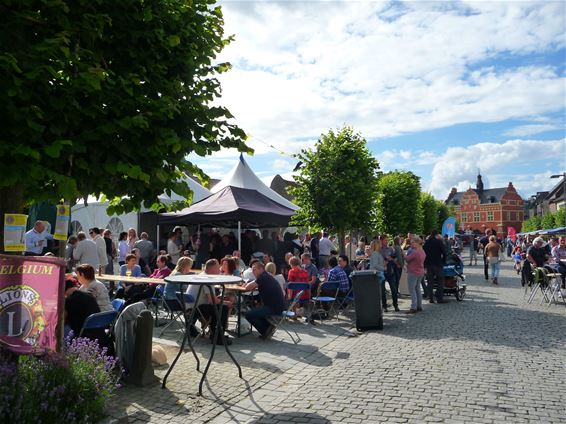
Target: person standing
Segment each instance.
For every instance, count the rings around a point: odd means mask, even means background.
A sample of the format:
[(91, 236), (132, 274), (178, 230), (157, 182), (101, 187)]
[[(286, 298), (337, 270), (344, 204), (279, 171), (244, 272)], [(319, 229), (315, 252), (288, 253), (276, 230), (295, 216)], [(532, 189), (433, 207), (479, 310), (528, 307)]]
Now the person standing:
[(393, 241), (393, 245), (395, 253), (395, 273), (397, 288), (399, 287), (401, 277), (402, 273), (405, 263), (405, 254), (402, 247), (403, 241), (403, 236), (396, 236)]
[(372, 240), (368, 248), (369, 252), (369, 269), (372, 270), (377, 271), (378, 284), (381, 284), (382, 306), (384, 312), (388, 312), (387, 305), (387, 298), (385, 288), (385, 275), (384, 277), (385, 263), (383, 257), (381, 253), (381, 243), (377, 240)]
[(487, 258), (485, 254), (485, 247), (488, 245), (490, 236), (491, 236), (491, 232), (490, 228), (485, 230), (485, 234), (479, 241), (479, 247), (483, 253), (484, 271), (484, 276), (485, 280), (489, 280), (489, 264)]
[(321, 266), (319, 259), (320, 250), (319, 241), (321, 237), (321, 234), (322, 233), (318, 232), (313, 235), (310, 245), (310, 250), (312, 259), (316, 266), (317, 266), (320, 270)]
[(40, 256), (43, 254), (43, 250), (47, 247), (47, 240), (53, 240), (53, 235), (46, 231), (45, 224), (41, 221), (37, 220), (32, 229), (25, 233), (25, 256)]
[(500, 253), (501, 247), (499, 243), (498, 244), (496, 238), (493, 234), (489, 237), (489, 241), (484, 250), (484, 254), (486, 257), (491, 271), (492, 283), (496, 285), (498, 284), (498, 279), (500, 264)]
[(124, 231), (119, 234), (118, 243), (118, 262), (119, 266), (122, 266), (125, 262), (126, 255), (128, 254), (127, 232)]
[(89, 230), (89, 234), (94, 242), (96, 243), (97, 249), (98, 258), (99, 258), (98, 264), (99, 264), (98, 268), (104, 268), (108, 265), (108, 261), (106, 253), (106, 244), (101, 235), (101, 231), (98, 227), (94, 227)]
[(77, 237), (78, 241), (73, 251), (73, 258), (81, 264), (88, 264), (95, 268), (99, 268), (99, 257), (96, 243), (92, 240), (87, 240), (85, 232), (78, 232)]
[(167, 245), (167, 252), (171, 257), (171, 262), (175, 265), (180, 257), (181, 251), (179, 248), (178, 244), (176, 242), (177, 238), (177, 234), (178, 233), (174, 232), (170, 235)]
[(395, 311), (399, 312), (398, 303), (398, 290), (396, 265), (395, 250), (389, 245), (388, 241), (388, 237), (385, 233), (380, 236), (381, 252), (382, 257), (383, 255), (385, 271), (384, 272), (385, 278), (388, 283), (390, 287), (393, 304)]
[[(435, 303), (435, 296), (438, 303), (444, 303), (443, 296), (443, 289), (444, 281), (443, 266), (446, 260), (446, 255), (443, 241), (439, 238), (437, 230), (432, 230), (423, 247), (426, 256), (424, 264), (426, 269), (427, 287), (427, 296), (429, 299), (430, 303)], [(433, 295), (434, 286), (435, 282), (437, 286), (436, 292)]]
[(470, 239), (469, 246), (469, 256), (470, 254), (469, 266), (472, 266), (472, 261), (474, 261), (474, 265), (477, 265), (477, 258), (478, 244), (478, 239), (477, 237), (472, 235)]
[(149, 239), (149, 235), (145, 232), (140, 233), (140, 239), (134, 245), (135, 248), (139, 249), (140, 257), (146, 264), (150, 264), (152, 262), (154, 249), (153, 243)]
[(135, 229), (133, 228), (129, 228), (127, 232), (127, 241), (128, 249), (127, 253), (131, 253), (131, 251), (134, 247), (135, 244), (138, 240), (137, 233)]
[(422, 300), (421, 283), (424, 278), (425, 272), (424, 263), (426, 258), (426, 254), (422, 247), (422, 239), (416, 235), (410, 242), (410, 249), (405, 258), (407, 266), (407, 280), (409, 292), (411, 296), (411, 306), (408, 313), (415, 313), (422, 310)]
[[(116, 249), (113, 241), (111, 237), (112, 235), (110, 230), (106, 229), (103, 233), (103, 238), (105, 242), (106, 248), (106, 254), (108, 263), (105, 269), (105, 274), (114, 274), (114, 260), (116, 253)], [(114, 287), (114, 282), (110, 282), (111, 291)]]
[(330, 235), (325, 231), (319, 241), (319, 260), (320, 264), (319, 268), (329, 268), (329, 259), (332, 251), (336, 251), (336, 247), (328, 237)]

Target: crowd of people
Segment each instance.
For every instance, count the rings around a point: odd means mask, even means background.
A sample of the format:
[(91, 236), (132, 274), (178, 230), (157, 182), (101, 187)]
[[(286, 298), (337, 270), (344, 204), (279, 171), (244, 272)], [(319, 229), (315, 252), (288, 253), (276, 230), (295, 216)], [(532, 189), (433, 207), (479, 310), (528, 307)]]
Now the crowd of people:
[[(392, 309), (399, 311), (399, 283), (403, 272), (407, 272), (407, 284), (412, 303), (407, 313), (412, 314), (422, 311), (423, 298), (431, 303), (445, 303), (443, 267), (461, 259), (458, 255), (465, 248), (461, 240), (448, 239), (433, 231), (426, 237), (412, 234), (395, 236), (391, 242), (388, 235), (382, 234), (369, 239), (345, 236), (345, 255), (338, 255), (337, 239), (324, 232), (317, 232), (299, 237), (288, 233), (282, 236), (276, 232), (244, 231), (241, 235), (241, 251), (237, 247), (237, 239), (234, 233), (223, 234), (210, 230), (188, 236), (181, 227), (175, 227), (168, 237), (165, 249), (157, 251), (145, 232), (138, 238), (134, 229), (120, 233), (115, 246), (110, 231), (93, 228), (88, 231), (90, 238), (83, 232), (69, 238), (66, 251), (69, 270), (76, 271), (79, 289), (94, 298), (100, 311), (108, 310), (112, 297), (123, 298), (127, 304), (150, 299), (154, 296), (157, 285), (111, 284), (107, 287), (96, 281), (96, 272), (113, 273), (113, 262), (117, 259), (119, 275), (136, 277), (145, 276), (162, 279), (171, 274), (202, 272), (213, 275), (220, 274), (242, 277), (249, 290), (260, 291), (253, 308), (246, 313), (246, 317), (263, 338), (270, 338), (274, 329), (267, 317), (278, 315), (298, 292), (287, 289), (288, 284), (296, 282), (307, 283), (311, 289), (303, 291), (295, 312), (313, 323), (305, 307), (313, 296), (317, 295), (322, 282), (336, 282), (338, 287), (337, 293), (325, 293), (345, 300), (352, 287), (351, 273), (357, 269), (375, 270), (382, 288), (382, 306), (385, 313)], [(540, 237), (518, 237), (514, 242), (510, 238), (499, 241), (489, 228), (482, 236), (471, 236), (467, 241), (469, 252), (469, 265), (477, 265), (478, 256), (483, 258), (485, 279), (498, 284), (500, 262), (506, 250), (508, 256), (521, 257), (522, 269), (533, 267), (549, 267), (566, 276), (566, 238), (553, 238), (547, 243)], [(194, 321), (190, 326), (191, 335), (196, 335), (198, 331), (195, 326), (197, 319), (208, 324), (211, 330), (216, 329), (216, 318), (212, 308), (220, 303), (220, 298), (203, 294), (197, 299), (198, 286), (189, 286), (186, 294), (192, 296), (189, 308), (199, 308)], [(234, 310), (234, 299), (226, 295), (221, 306), (220, 327), (225, 330), (228, 324), (228, 318)], [(169, 300), (178, 299), (175, 286), (166, 283), (164, 297)]]

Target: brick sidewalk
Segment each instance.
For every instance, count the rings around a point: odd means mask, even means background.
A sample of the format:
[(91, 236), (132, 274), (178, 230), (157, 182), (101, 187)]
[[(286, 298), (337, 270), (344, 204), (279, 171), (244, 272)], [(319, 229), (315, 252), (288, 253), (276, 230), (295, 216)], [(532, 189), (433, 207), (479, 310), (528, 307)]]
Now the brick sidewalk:
[[(237, 371), (225, 353), (218, 350), (202, 397), (196, 396), (200, 374), (196, 372), (194, 359), (189, 352), (183, 355), (169, 379), (167, 391), (155, 386), (147, 388), (123, 387), (109, 407), (114, 421), (129, 422), (173, 423), (178, 422), (251, 423), (307, 422), (312, 423), (447, 422), (493, 423), (506, 422), (564, 422), (563, 392), (566, 373), (564, 360), (566, 333), (566, 308), (562, 305), (526, 305), (522, 298), (523, 292), (509, 262), (504, 262), (500, 287), (491, 286), (483, 278), (481, 267), (467, 267), (469, 294), (464, 302), (458, 303), (452, 298), (444, 305), (425, 304), (423, 313), (410, 316), (400, 313), (387, 313), (384, 330), (350, 338), (349, 322), (312, 326), (301, 323), (294, 323), (304, 340), (295, 346), (280, 333), (275, 340), (264, 342), (253, 335), (235, 340), (232, 349), (243, 368), (245, 382), (238, 378)], [(207, 353), (210, 345), (201, 340), (197, 345), (200, 356)], [(168, 356), (171, 360), (176, 349), (169, 346)], [(402, 310), (409, 309), (406, 299), (401, 305)], [(160, 378), (166, 370), (159, 370), (155, 372)]]

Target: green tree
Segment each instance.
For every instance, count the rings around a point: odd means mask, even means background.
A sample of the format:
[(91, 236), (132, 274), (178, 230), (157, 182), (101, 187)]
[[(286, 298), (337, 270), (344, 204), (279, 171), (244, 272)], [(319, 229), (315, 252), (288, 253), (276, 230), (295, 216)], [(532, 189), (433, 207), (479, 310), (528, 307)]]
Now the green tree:
[(339, 235), (341, 252), (344, 248), (344, 235), (346, 230), (368, 228), (374, 204), (374, 190), (379, 164), (366, 147), (366, 140), (350, 127), (346, 126), (336, 130), (330, 130), (319, 138), (313, 149), (304, 149), (296, 156), (300, 162), (299, 174), (296, 178), (297, 187), (289, 189), (300, 209), (293, 219), (293, 224), (313, 229), (326, 229)]
[(422, 225), (418, 232), (425, 234), (429, 234), (431, 230), (435, 229), (439, 229), (438, 222), (439, 218), (438, 213), (438, 201), (429, 193), (422, 192), (420, 196), (419, 202), (419, 206), (421, 211), (422, 217)]
[(420, 228), (422, 220), (419, 205), (419, 201), (421, 194), (421, 189), (419, 177), (409, 171), (393, 171), (380, 176), (376, 185), (377, 198), (376, 219), (376, 227), (377, 231), (392, 235), (400, 233), (414, 232)]
[(566, 226), (565, 218), (566, 212), (566, 208), (561, 208), (563, 209), (560, 209), (554, 213), (554, 226), (557, 227), (562, 227)]
[(522, 226), (521, 231), (524, 232), (528, 232), (535, 231), (541, 229), (542, 229), (541, 222), (541, 217), (540, 215), (536, 215), (526, 220), (522, 223)]
[(541, 229), (550, 229), (554, 228), (555, 224), (555, 219), (554, 214), (550, 212), (547, 212), (542, 216), (540, 226), (541, 224)]
[(5, 0), (1, 9), (3, 17), (0, 32), (0, 69), (2, 73), (0, 84), (2, 131), (0, 138), (0, 213), (21, 211), (26, 202), (73, 200), (90, 194), (107, 196), (115, 212), (124, 212), (144, 205), (159, 207), (157, 196), (164, 191), (190, 195), (186, 186), (178, 182), (182, 172), (195, 173), (204, 178), (204, 173), (185, 159), (190, 152), (204, 157), (226, 146), (246, 151), (244, 132), (234, 124), (230, 112), (216, 102), (221, 93), (217, 75), (229, 69), (227, 63), (215, 63), (216, 56), (231, 39), (224, 36), (222, 11), (213, 0), (119, 0), (83, 0), (69, 1)]
[[(436, 206), (437, 210), (437, 226), (436, 228), (440, 230), (441, 229), (444, 222), (449, 216), (456, 216), (453, 210), (449, 210), (451, 209), (442, 201), (437, 200)], [(460, 224), (458, 221), (456, 224), (456, 228), (457, 230)]]

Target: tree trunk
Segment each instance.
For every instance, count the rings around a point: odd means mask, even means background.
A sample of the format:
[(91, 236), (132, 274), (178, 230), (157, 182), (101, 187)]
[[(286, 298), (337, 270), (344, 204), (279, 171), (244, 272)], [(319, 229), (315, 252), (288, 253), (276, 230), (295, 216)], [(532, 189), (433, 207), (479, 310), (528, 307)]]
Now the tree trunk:
[(0, 251), (4, 253), (4, 215), (7, 213), (23, 213), (24, 207), (24, 190), (20, 187), (13, 187), (11, 188), (1, 188), (0, 191), (0, 239), (1, 247)]

